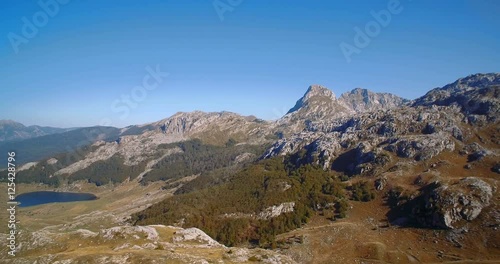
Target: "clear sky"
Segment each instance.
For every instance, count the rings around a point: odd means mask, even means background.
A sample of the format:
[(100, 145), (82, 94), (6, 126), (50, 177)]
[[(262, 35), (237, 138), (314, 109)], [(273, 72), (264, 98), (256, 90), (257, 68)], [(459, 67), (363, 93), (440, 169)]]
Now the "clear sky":
[[(161, 120), (179, 111), (231, 111), (267, 119), (276, 119), (294, 105), (310, 84), (322, 84), (333, 90), (337, 95), (357, 87), (367, 88), (377, 92), (389, 92), (411, 99), (421, 96), (429, 89), (443, 85), (470, 74), (481, 72), (498, 72), (500, 68), (500, 0), (449, 0), (445, 1), (401, 0), (396, 13), (392, 13), (390, 21), (381, 26), (379, 32), (373, 26), (368, 45), (355, 46), (356, 26), (366, 34), (365, 26), (375, 20), (370, 11), (388, 10), (392, 0), (320, 1), (237, 0), (119, 1), (70, 1), (66, 4), (50, 5), (47, 11), (35, 1), (19, 0), (0, 1), (0, 119), (12, 119), (28, 125), (32, 124), (65, 127), (97, 125), (104, 122), (118, 127)], [(348, 62), (339, 45), (343, 42), (358, 48), (359, 53), (352, 53)], [(153, 78), (145, 67), (155, 70), (158, 64), (160, 71), (170, 75)], [(158, 84), (156, 89), (148, 90), (142, 87), (144, 78), (149, 85)], [(128, 104), (122, 96), (132, 96)], [(50, 4), (56, 0), (41, 0)]]

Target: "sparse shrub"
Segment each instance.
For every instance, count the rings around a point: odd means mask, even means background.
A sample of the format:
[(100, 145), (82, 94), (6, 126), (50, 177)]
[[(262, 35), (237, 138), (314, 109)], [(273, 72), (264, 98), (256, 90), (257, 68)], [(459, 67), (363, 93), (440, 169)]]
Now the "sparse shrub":
[(347, 202), (347, 201), (343, 200), (339, 200), (336, 204), (336, 210), (339, 218), (345, 218), (347, 215), (347, 213), (349, 206)]
[(340, 180), (344, 182), (349, 180), (349, 176), (345, 174), (343, 174), (340, 176)]
[(251, 256), (248, 260), (248, 261), (255, 262), (260, 262), (260, 258), (256, 256)]
[(370, 201), (374, 199), (376, 194), (371, 185), (370, 183), (366, 181), (364, 182), (358, 182), (354, 184), (351, 188), (352, 188), (352, 198), (357, 201), (361, 201), (366, 202)]

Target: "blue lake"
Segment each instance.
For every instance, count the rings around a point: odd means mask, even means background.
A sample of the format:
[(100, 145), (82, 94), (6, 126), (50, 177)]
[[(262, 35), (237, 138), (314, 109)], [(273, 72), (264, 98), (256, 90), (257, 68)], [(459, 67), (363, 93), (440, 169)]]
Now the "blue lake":
[(20, 203), (19, 207), (25, 207), (43, 204), (49, 203), (60, 202), (88, 201), (97, 199), (97, 197), (90, 193), (77, 193), (63, 192), (41, 191), (32, 192), (21, 194), (16, 197), (16, 201)]

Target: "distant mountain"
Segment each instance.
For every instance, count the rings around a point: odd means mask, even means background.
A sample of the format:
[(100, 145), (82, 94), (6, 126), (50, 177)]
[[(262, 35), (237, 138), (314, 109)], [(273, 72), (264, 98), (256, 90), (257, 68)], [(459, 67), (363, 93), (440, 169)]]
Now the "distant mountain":
[(35, 125), (31, 126), (26, 126), (20, 123), (10, 120), (0, 120), (0, 142), (15, 141), (38, 137), (58, 133), (69, 131), (75, 128), (67, 128), (45, 127)]
[(0, 145), (0, 152), (5, 153), (8, 151), (17, 151), (16, 160), (19, 165), (27, 162), (39, 160), (59, 153), (68, 152), (74, 152), (80, 147), (90, 144), (98, 140), (105, 140), (109, 141), (117, 139), (120, 133), (120, 129), (112, 127), (90, 127), (86, 128), (80, 128), (60, 133), (53, 134), (25, 139), (25, 140), (1, 142)]
[[(131, 126), (122, 129), (107, 127), (82, 128), (58, 134), (48, 135), (21, 141), (0, 143), (0, 150), (17, 150), (23, 153), (22, 162), (33, 161), (48, 157), (57, 153), (71, 151), (78, 147), (104, 140), (104, 143), (97, 145), (90, 158), (73, 167), (75, 171), (84, 168), (97, 161), (104, 161), (116, 154), (122, 156), (126, 165), (137, 164), (142, 161), (156, 159), (162, 150), (156, 150), (159, 145), (195, 139), (200, 139), (205, 144), (222, 146), (231, 141), (243, 144), (262, 145), (275, 143), (263, 157), (269, 157), (293, 153), (303, 148), (314, 149), (311, 153), (324, 157), (321, 165), (326, 168), (331, 167), (333, 160), (342, 150), (370, 133), (361, 131), (363, 135), (347, 138), (347, 130), (371, 125), (370, 129), (379, 129), (374, 132), (383, 135), (405, 133), (405, 127), (396, 127), (386, 120), (400, 120), (401, 124), (409, 122), (400, 112), (409, 107), (412, 115), (421, 112), (416, 107), (457, 105), (478, 116), (471, 115), (471, 121), (487, 118), (497, 118), (499, 109), (499, 74), (476, 74), (458, 80), (441, 88), (434, 89), (413, 102), (389, 93), (376, 93), (365, 89), (357, 88), (343, 94), (338, 99), (330, 89), (320, 85), (311, 85), (286, 115), (274, 122), (265, 121), (252, 116), (243, 116), (229, 112), (215, 112), (209, 113), (198, 111), (187, 113), (178, 113), (168, 118), (153, 123)], [(10, 121), (2, 121), (3, 126), (13, 130), (28, 129), (21, 124)], [(339, 132), (344, 138), (339, 141)], [(419, 123), (416, 127), (426, 125)], [(46, 133), (53, 131), (47, 128)]]

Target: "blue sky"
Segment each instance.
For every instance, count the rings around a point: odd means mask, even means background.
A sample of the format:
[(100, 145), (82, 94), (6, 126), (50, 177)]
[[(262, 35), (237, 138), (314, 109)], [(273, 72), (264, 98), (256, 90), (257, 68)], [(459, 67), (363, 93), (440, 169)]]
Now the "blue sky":
[[(43, 8), (35, 1), (0, 0), (0, 86), (1, 92), (0, 119), (12, 119), (28, 125), (34, 124), (67, 127), (107, 124), (120, 127), (160, 120), (180, 111), (231, 111), (247, 115), (252, 114), (264, 119), (276, 119), (294, 105), (310, 84), (322, 84), (333, 90), (337, 95), (357, 87), (367, 88), (379, 92), (389, 92), (411, 99), (421, 96), (429, 89), (446, 84), (466, 75), (481, 72), (498, 72), (500, 68), (500, 2), (493, 0), (452, 1), (400, 0), (400, 13), (391, 14), (390, 22), (372, 37), (369, 44), (347, 60), (339, 45), (344, 42), (354, 46), (355, 26), (363, 30), (366, 24), (375, 21), (370, 11), (388, 10), (389, 0), (363, 1), (291, 1), (265, 0), (246, 0), (224, 12), (222, 21), (211, 0), (153, 1), (70, 1), (66, 4), (58, 4), (58, 10), (45, 21), (39, 20), (36, 36), (23, 35), (23, 17), (32, 22), (34, 18), (43, 19)], [(148, 73), (146, 66), (155, 69), (158, 64), (161, 71), (169, 74), (155, 89), (138, 91)], [(16, 42), (17, 54), (12, 43), (13, 34), (24, 38), (26, 42)], [(124, 103), (122, 96), (131, 96), (134, 91), (133, 105)], [(237, 0), (216, 0), (220, 6)], [(155, 78), (148, 78), (149, 83), (154, 84)], [(41, 0), (48, 3), (56, 0)]]

